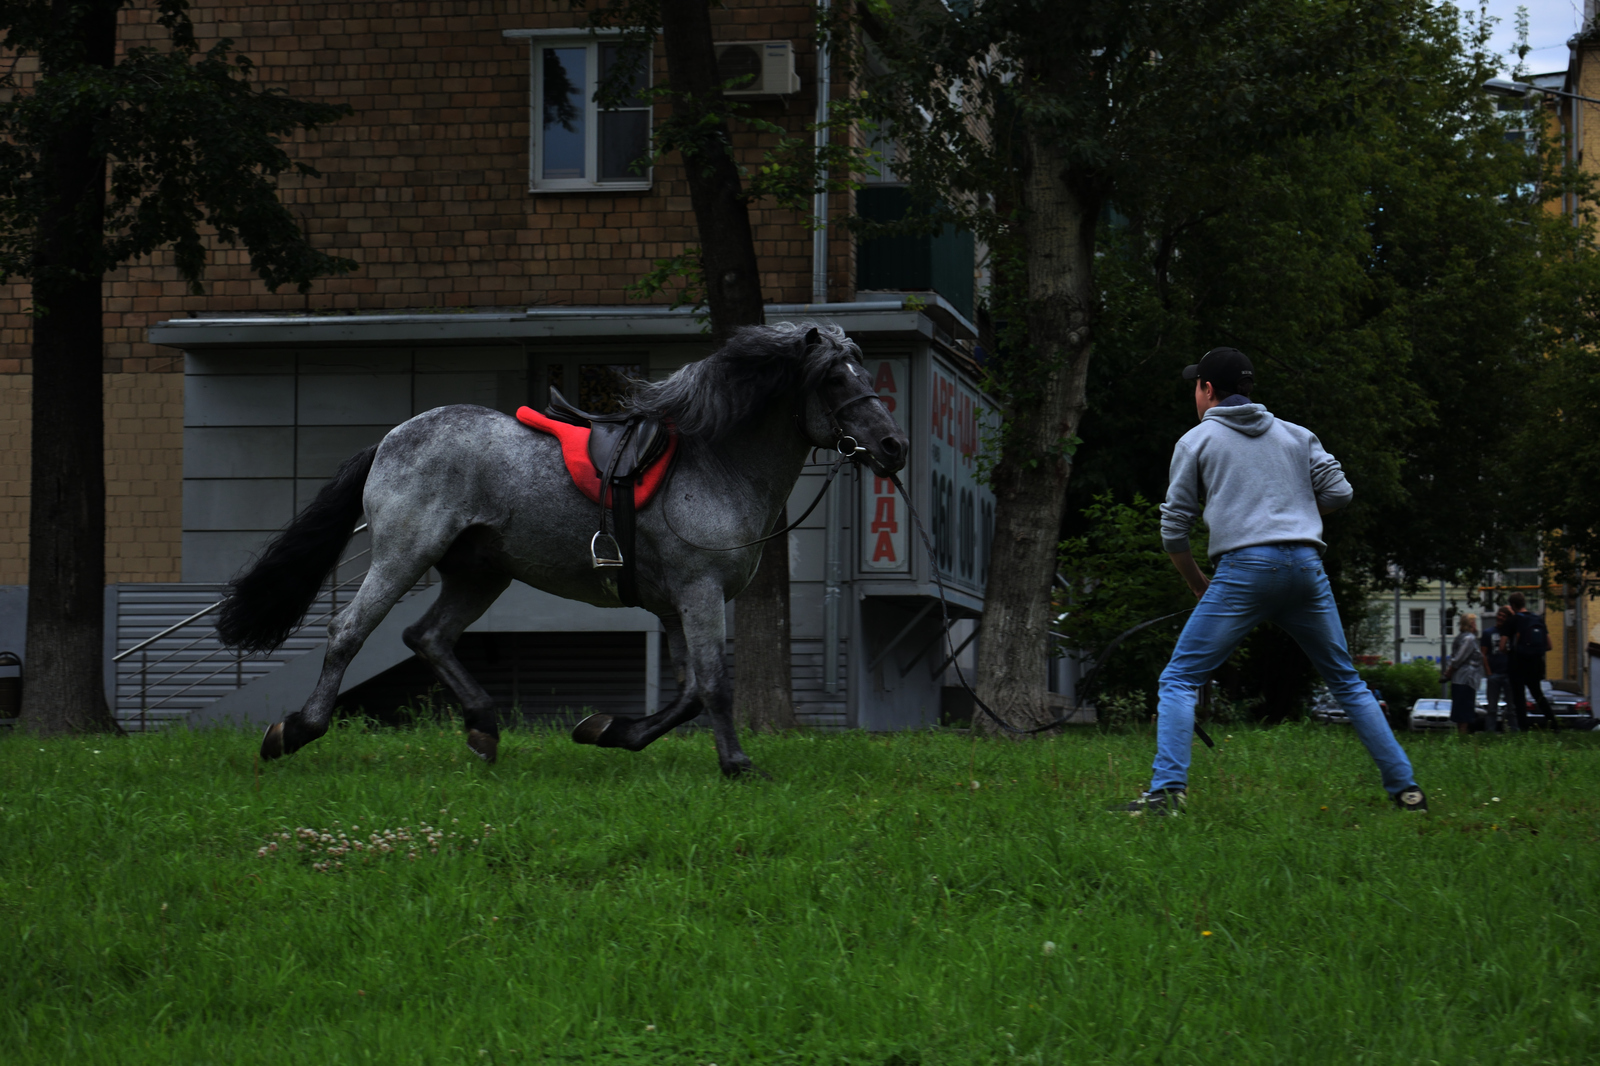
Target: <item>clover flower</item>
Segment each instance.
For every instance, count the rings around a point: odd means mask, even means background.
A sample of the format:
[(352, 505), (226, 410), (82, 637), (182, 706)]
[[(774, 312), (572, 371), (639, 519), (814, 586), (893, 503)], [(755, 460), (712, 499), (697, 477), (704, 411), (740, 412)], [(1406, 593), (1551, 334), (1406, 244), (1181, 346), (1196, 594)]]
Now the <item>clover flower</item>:
[[(310, 868), (317, 872), (333, 872), (344, 868), (343, 857), (356, 854), (364, 865), (384, 856), (402, 854), (410, 861), (416, 861), (426, 847), (429, 856), (478, 849), (496, 829), (484, 821), (477, 835), (469, 837), (460, 832), (438, 829), (427, 823), (416, 826), (404, 825), (396, 829), (370, 830), (364, 840), (349, 835), (336, 820), (332, 828), (321, 830), (304, 826), (267, 835), (267, 842), (255, 851), (258, 858), (267, 858), (280, 850), (279, 844), (294, 843), (294, 850), (310, 860)], [(358, 831), (360, 827), (352, 823), (350, 831)]]

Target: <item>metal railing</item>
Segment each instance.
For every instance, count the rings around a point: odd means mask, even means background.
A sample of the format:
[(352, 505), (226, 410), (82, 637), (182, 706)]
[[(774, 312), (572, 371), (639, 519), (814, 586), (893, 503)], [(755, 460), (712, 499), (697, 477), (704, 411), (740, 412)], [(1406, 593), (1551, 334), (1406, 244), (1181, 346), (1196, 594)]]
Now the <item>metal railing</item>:
[[(206, 703), (241, 688), (315, 646), (315, 641), (300, 650), (246, 653), (223, 646), (205, 620), (222, 606), (222, 598), (111, 656), (114, 664), (137, 661), (136, 688), (137, 710), (125, 712), (119, 683), (118, 716), (125, 727), (141, 732), (187, 716), (197, 703)], [(370, 555), (370, 546), (338, 562), (306, 617), (291, 633), (286, 645), (307, 644), (305, 638), (327, 624), (339, 611), (341, 592), (363, 581), (370, 567), (341, 580), (340, 571)], [(159, 646), (197, 625), (203, 626), (198, 634), (175, 647)], [(367, 530), (365, 523), (352, 531), (352, 537)]]

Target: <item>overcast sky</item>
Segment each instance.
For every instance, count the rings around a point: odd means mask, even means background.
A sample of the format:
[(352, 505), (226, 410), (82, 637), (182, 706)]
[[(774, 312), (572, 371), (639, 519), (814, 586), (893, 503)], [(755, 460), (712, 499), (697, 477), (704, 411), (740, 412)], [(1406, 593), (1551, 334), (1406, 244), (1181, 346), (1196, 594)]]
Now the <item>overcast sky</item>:
[[(1519, 0), (1488, 0), (1489, 14), (1500, 19), (1491, 46), (1497, 52), (1509, 56), (1516, 43), (1515, 18), (1517, 6), (1524, 6), (1528, 10), (1530, 25), (1528, 41), (1532, 48), (1527, 59), (1527, 72), (1532, 74), (1565, 71), (1568, 61), (1566, 42), (1579, 28), (1582, 18), (1583, 0)], [(1464, 10), (1472, 7), (1474, 0), (1456, 0)]]

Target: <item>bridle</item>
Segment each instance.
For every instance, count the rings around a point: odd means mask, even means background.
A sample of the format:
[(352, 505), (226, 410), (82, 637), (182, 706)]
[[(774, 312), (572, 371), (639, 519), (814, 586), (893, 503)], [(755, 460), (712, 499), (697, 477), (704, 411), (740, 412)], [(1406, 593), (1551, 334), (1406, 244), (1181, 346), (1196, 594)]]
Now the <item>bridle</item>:
[[(785, 527), (754, 540), (727, 547), (708, 547), (690, 540), (673, 528), (667, 509), (669, 496), (664, 490), (661, 503), (663, 520), (669, 531), (684, 543), (699, 550), (718, 552), (734, 551), (758, 545), (787, 534), (800, 526), (819, 504), (845, 464), (861, 465), (871, 453), (852, 436), (845, 432), (839, 420), (840, 413), (857, 403), (869, 400), (883, 400), (869, 383), (867, 391), (844, 400), (825, 411), (833, 436), (832, 447), (837, 454), (815, 498), (800, 516)], [(818, 447), (805, 427), (802, 414), (797, 413), (794, 418), (797, 431), (814, 449)], [(865, 369), (847, 360), (845, 364), (858, 379), (865, 374)]]
[[(883, 401), (875, 388), (869, 383), (866, 391), (840, 402), (825, 412), (833, 437), (832, 446), (841, 456), (859, 462), (867, 452), (854, 437), (846, 433), (839, 420), (840, 413), (860, 402), (871, 400)], [(846, 359), (843, 365), (859, 380), (865, 373), (865, 369)], [(798, 431), (810, 443), (814, 443), (801, 423), (801, 414), (795, 416)]]

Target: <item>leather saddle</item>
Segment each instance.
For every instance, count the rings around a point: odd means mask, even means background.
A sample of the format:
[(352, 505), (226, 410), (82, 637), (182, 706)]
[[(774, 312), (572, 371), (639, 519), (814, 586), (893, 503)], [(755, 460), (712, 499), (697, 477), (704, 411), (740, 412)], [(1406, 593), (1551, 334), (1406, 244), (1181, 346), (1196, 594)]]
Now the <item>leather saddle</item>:
[(604, 479), (608, 470), (612, 480), (635, 478), (664, 452), (669, 435), (660, 422), (635, 414), (596, 414), (583, 411), (569, 402), (552, 386), (546, 415), (553, 419), (589, 429), (588, 454), (593, 465)]
[[(667, 451), (672, 433), (661, 422), (638, 414), (594, 414), (575, 407), (552, 386), (545, 417), (589, 430), (587, 447), (589, 459), (600, 478), (599, 504), (600, 508), (599, 528), (590, 541), (591, 564), (595, 569), (617, 568), (617, 596), (626, 606), (639, 606), (635, 552), (636, 532), (635, 488), (644, 472)], [(607, 531), (607, 512), (616, 536)]]

